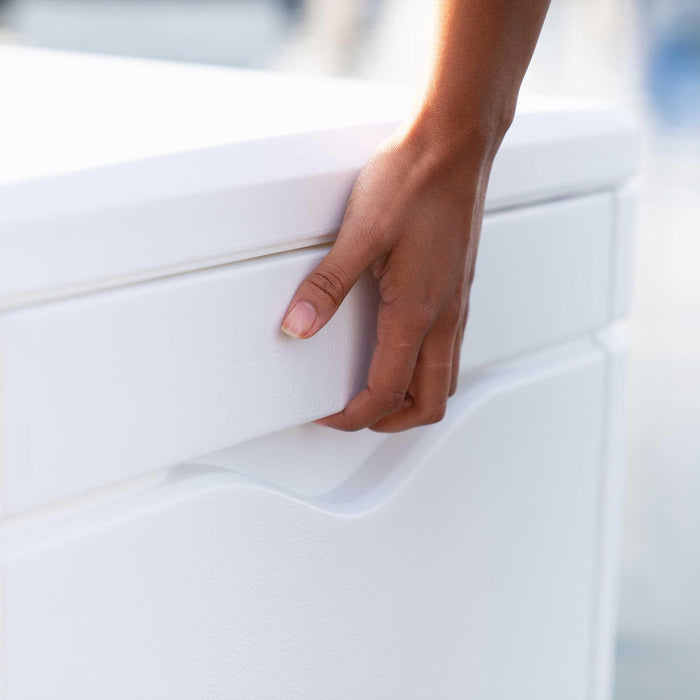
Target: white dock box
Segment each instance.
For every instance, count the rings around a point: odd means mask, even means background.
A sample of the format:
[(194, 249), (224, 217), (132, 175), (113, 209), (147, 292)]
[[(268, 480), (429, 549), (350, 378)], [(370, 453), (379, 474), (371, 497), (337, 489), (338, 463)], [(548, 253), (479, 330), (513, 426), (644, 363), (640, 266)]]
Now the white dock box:
[(404, 94), (381, 86), (275, 76), (213, 68), (8, 48), (0, 50), (0, 432), (1, 700), (428, 699), (603, 700), (607, 697), (611, 640), (617, 481), (621, 462), (620, 376), (623, 353), (609, 327), (627, 311), (631, 259), (628, 179), (635, 168), (635, 136), (628, 123), (614, 111), (557, 105), (522, 106), (493, 168), (458, 392), (443, 423), (401, 434), (336, 433), (307, 423), (339, 409), (363, 384), (373, 343), (375, 294), (371, 280), (362, 280), (331, 323), (314, 340), (295, 342), (278, 328), (294, 288), (323, 254), (337, 229), (352, 182), (362, 164), (407, 112)]

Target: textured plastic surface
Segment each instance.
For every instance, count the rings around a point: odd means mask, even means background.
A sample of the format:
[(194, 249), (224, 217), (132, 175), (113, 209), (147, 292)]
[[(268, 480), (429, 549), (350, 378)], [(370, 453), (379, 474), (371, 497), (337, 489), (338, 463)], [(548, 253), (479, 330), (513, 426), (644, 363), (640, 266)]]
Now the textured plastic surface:
[(339, 408), (363, 382), (373, 342), (375, 289), (365, 278), (329, 325), (313, 341), (295, 342), (278, 331), (290, 294), (332, 240), (357, 169), (406, 112), (405, 94), (380, 86), (300, 79), (211, 68), (2, 48), (0, 54), (3, 108), (0, 112), (0, 692), (1, 700), (135, 700), (435, 698), (608, 700), (614, 612), (614, 562), (622, 441), (620, 358), (607, 327), (627, 309), (631, 285), (632, 199), (624, 183), (634, 167), (636, 142), (627, 120), (610, 111), (575, 107), (521, 108), (494, 166), (458, 392), (443, 423), (399, 435), (338, 434), (302, 423)]
[(76, 700), (256, 698), (262, 699), (463, 698), (542, 700), (587, 700), (596, 563), (596, 517), (600, 480), (605, 379), (603, 353), (594, 348), (536, 370), (493, 378), (488, 392), (461, 391), (445, 424), (387, 438), (346, 483), (318, 497), (304, 499), (235, 473), (202, 467), (185, 469), (159, 488), (62, 521), (50, 521), (6, 545), (4, 593), (5, 641), (3, 679), (6, 700), (29, 698)]
[(623, 498), (623, 484), (626, 461), (625, 424), (625, 391), (627, 356), (627, 344), (625, 335), (617, 328), (600, 334), (598, 340), (607, 357), (606, 370), (607, 391), (603, 415), (606, 426), (598, 503), (598, 557), (596, 577), (595, 603), (593, 608), (594, 630), (591, 661), (591, 697), (595, 700), (611, 700), (612, 696), (615, 658), (615, 634), (617, 618), (618, 568)]
[[(375, 299), (369, 278), (353, 292), (333, 321), (314, 340), (299, 342), (285, 336), (278, 330), (283, 312), (297, 284), (324, 252), (320, 250), (305, 250), (11, 312), (0, 318), (0, 341), (5, 423), (2, 495), (5, 512), (12, 512), (178, 463), (277, 429), (303, 423), (340, 409), (365, 382), (368, 359), (373, 348)], [(612, 204), (610, 195), (595, 196), (491, 216), (485, 224), (463, 361), (464, 370), (493, 362), (604, 326), (607, 321), (610, 263)]]
[(634, 249), (635, 226), (638, 195), (637, 185), (628, 184), (615, 193), (615, 212), (613, 261), (615, 268), (613, 272), (612, 309), (612, 317), (621, 318), (629, 313), (632, 301), (633, 291)]

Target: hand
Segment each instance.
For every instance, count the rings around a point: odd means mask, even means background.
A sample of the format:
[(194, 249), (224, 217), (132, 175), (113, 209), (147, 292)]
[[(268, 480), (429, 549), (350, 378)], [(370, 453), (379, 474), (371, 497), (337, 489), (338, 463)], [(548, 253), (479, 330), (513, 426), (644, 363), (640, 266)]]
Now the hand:
[(420, 137), (409, 131), (386, 142), (363, 169), (352, 191), (338, 237), (330, 252), (304, 280), (293, 297), (283, 323), (283, 331), (297, 338), (310, 338), (329, 321), (361, 274), (370, 267), (378, 282), (380, 298), (377, 323), (377, 344), (369, 369), (367, 386), (350, 401), (343, 411), (317, 422), (343, 430), (357, 430), (368, 426), (377, 431), (393, 432), (436, 422), (444, 416), (448, 399), (456, 390), (462, 341), (467, 317), (486, 188), (494, 148), (484, 147), (484, 139), (473, 139), (473, 145), (455, 149), (455, 144), (439, 145), (434, 137)]
[(321, 263), (300, 285), (287, 311), (282, 330), (297, 338), (309, 338), (327, 323), (364, 270), (370, 268), (379, 282), (380, 299), (377, 324), (377, 344), (369, 369), (367, 385), (342, 411), (318, 422), (347, 431), (368, 427), (380, 431), (398, 431), (441, 420), (445, 412), (447, 400), (456, 390), (461, 346), (466, 323), (487, 182), (493, 158), (512, 120), (520, 86), (545, 17), (550, 0), (443, 0), (437, 5), (438, 19), (432, 68), (412, 123), (383, 145), (360, 174), (353, 189), (336, 243)]

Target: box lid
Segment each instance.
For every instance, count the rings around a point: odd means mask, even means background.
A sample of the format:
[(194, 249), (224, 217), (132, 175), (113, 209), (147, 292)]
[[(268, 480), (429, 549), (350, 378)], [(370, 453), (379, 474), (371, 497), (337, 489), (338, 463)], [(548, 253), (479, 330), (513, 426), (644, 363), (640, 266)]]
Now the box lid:
[[(354, 81), (305, 78), (216, 67), (66, 53), (16, 47), (0, 48), (0, 89), (4, 97), (0, 118), (0, 308), (23, 305), (47, 299), (247, 259), (331, 240), (341, 220), (347, 196), (358, 171), (382, 139), (389, 135), (409, 112), (412, 94), (405, 89)], [(487, 211), (607, 189), (629, 178), (636, 164), (636, 139), (629, 119), (615, 110), (560, 103), (542, 102), (521, 106), (494, 165), (487, 198)]]

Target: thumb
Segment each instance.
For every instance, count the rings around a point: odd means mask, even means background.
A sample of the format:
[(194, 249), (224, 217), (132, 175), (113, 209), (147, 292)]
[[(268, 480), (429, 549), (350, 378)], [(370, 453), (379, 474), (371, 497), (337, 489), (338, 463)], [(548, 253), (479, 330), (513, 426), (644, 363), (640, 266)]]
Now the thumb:
[(287, 310), (282, 326), (283, 332), (293, 337), (303, 339), (313, 336), (331, 319), (350, 290), (370, 263), (363, 251), (358, 250), (359, 246), (353, 246), (349, 236), (339, 238), (326, 256), (304, 280), (298, 288)]

